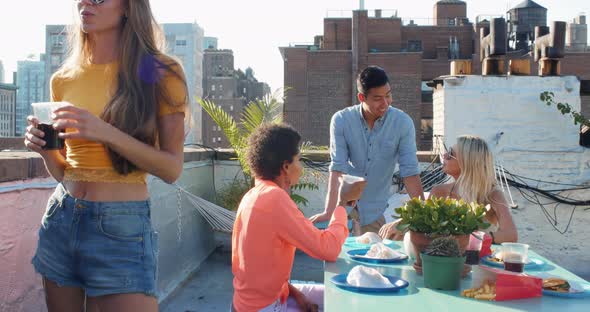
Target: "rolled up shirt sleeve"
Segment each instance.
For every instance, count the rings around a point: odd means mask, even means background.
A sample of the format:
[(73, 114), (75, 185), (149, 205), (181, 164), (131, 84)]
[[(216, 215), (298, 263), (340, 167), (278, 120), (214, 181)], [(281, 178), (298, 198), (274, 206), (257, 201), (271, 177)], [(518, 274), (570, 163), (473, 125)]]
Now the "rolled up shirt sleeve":
[(330, 151), (331, 161), (329, 167), (329, 171), (335, 171), (344, 173), (348, 173), (348, 167), (349, 151), (347, 143), (344, 136), (344, 118), (340, 112), (333, 115), (330, 125)]
[(415, 128), (412, 120), (408, 115), (404, 114), (403, 123), (404, 126), (400, 140), (399, 151), (399, 165), (400, 175), (402, 178), (421, 174), (420, 171), (416, 153), (417, 153), (416, 141), (415, 136)]

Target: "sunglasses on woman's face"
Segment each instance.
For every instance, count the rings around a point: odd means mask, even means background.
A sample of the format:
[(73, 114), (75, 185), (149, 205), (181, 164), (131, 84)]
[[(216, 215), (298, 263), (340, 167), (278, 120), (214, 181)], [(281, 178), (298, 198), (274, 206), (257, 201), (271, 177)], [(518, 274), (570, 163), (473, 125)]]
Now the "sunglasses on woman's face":
[[(101, 4), (105, 2), (105, 0), (91, 0), (92, 3), (96, 5), (97, 5)], [(82, 0), (73, 0), (76, 2), (80, 2), (84, 0)]]
[(448, 160), (451, 159), (456, 159), (455, 154), (454, 156), (454, 152), (452, 148), (451, 148), (445, 153), (444, 158)]
[(457, 157), (455, 155), (455, 151), (454, 153), (452, 146), (447, 153), (447, 159), (457, 159)]

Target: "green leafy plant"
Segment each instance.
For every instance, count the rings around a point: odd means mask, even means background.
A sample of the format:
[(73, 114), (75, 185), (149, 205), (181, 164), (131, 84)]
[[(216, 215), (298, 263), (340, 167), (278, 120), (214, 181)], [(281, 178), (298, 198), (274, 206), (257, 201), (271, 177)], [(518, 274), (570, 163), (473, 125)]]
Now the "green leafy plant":
[(484, 206), (474, 203), (467, 203), (462, 200), (458, 200), (447, 198), (432, 198), (425, 201), (417, 198), (415, 198), (395, 210), (401, 220), (396, 229), (404, 232), (409, 230), (435, 236), (462, 235), (471, 233), (476, 230), (489, 228), (490, 224), (486, 222), (485, 218), (486, 210)]
[(566, 103), (560, 103), (562, 102), (555, 103), (554, 98), (554, 93), (552, 92), (546, 91), (540, 94), (540, 100), (546, 104), (546, 105), (550, 106), (555, 104), (558, 110), (564, 115), (571, 115), (574, 121), (574, 124), (577, 125), (579, 124), (583, 126), (590, 127), (590, 120), (583, 116), (581, 113), (574, 110), (573, 109), (570, 104)]
[(461, 257), (460, 247), (456, 239), (452, 237), (440, 237), (433, 240), (428, 246), (425, 250), (424, 253), (430, 256), (449, 257)]
[(240, 179), (234, 179), (222, 188), (216, 192), (216, 203), (221, 206), (229, 210), (236, 211), (243, 196), (250, 188), (251, 186), (245, 183)]
[[(221, 107), (209, 100), (199, 100), (199, 103), (203, 109), (222, 130), (235, 154), (241, 168), (241, 172), (228, 184), (224, 188), (218, 192), (217, 201), (221, 206), (231, 210), (236, 210), (242, 197), (255, 183), (248, 164), (246, 160), (247, 142), (250, 135), (260, 126), (267, 123), (282, 123), (282, 103), (285, 98), (282, 94), (284, 90), (280, 89), (262, 99), (258, 99), (249, 103), (242, 111), (239, 120), (237, 121)], [(308, 200), (298, 192), (305, 190), (317, 190), (318, 187), (311, 179), (313, 175), (304, 174), (302, 178), (302, 182), (292, 187), (291, 198), (299, 205), (308, 205)], [(311, 147), (310, 143), (304, 142), (301, 147), (301, 152), (304, 153), (307, 147)]]

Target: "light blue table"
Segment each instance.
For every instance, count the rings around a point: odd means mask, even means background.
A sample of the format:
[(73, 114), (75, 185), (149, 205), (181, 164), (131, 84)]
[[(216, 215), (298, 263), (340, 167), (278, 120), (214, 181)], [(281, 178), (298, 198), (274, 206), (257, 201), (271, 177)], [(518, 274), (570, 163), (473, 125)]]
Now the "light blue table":
[[(470, 276), (461, 281), (461, 290), (452, 291), (442, 291), (425, 288), (422, 276), (417, 275), (412, 266), (413, 258), (399, 264), (385, 265), (375, 265), (358, 262), (350, 259), (346, 253), (349, 248), (344, 247), (335, 263), (325, 262), (324, 282), (325, 286), (324, 303), (324, 311), (329, 312), (361, 311), (372, 312), (382, 311), (393, 312), (403, 311), (412, 312), (424, 311), (451, 312), (459, 312), (463, 311), (476, 312), (491, 311), (495, 312), (510, 311), (527, 311), (590, 312), (590, 298), (576, 299), (547, 296), (536, 298), (507, 301), (481, 301), (460, 296), (460, 291), (471, 287), (471, 280)], [(408, 288), (398, 293), (380, 294), (362, 294), (348, 291), (338, 288), (330, 281), (333, 276), (346, 273), (355, 266), (363, 264), (375, 268), (382, 274), (397, 276), (406, 280), (411, 284)], [(583, 282), (584, 280), (532, 251), (528, 251), (531, 257), (536, 257), (546, 262), (544, 267), (536, 271), (526, 271), (532, 275), (541, 272), (562, 277), (566, 279)], [(397, 247), (400, 247), (401, 243), (396, 241)]]

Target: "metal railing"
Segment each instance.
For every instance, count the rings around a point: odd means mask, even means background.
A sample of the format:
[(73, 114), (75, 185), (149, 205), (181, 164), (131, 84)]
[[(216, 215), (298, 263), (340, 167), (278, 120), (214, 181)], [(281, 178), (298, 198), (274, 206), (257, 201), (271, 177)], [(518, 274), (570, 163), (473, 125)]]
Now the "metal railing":
[[(398, 18), (398, 9), (373, 9), (371, 10), (367, 10), (368, 14), (368, 17), (373, 18)], [(330, 9), (326, 11), (326, 18), (351, 18), (353, 14), (353, 10)]]

